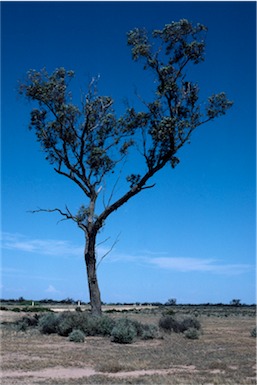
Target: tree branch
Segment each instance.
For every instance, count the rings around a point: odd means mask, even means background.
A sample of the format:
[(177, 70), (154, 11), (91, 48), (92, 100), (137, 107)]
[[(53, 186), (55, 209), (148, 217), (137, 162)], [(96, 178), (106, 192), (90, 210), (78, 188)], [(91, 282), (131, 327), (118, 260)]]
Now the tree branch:
[[(100, 264), (107, 255), (110, 254), (113, 249), (118, 242), (119, 241), (118, 237), (119, 238), (120, 233), (119, 233), (116, 239), (110, 249), (103, 255), (99, 261), (96, 266), (96, 268), (97, 270)], [(106, 240), (100, 243), (100, 244), (105, 242), (108, 238), (109, 239), (108, 237)]]
[[(57, 208), (53, 209), (44, 209), (38, 208), (40, 209), (27, 211), (31, 213), (46, 212), (50, 213), (55, 212), (59, 212), (59, 214), (63, 216), (68, 220), (68, 219), (72, 219), (72, 220), (76, 221), (74, 216), (71, 214), (69, 210), (68, 209), (68, 213), (66, 213)], [(67, 207), (66, 208), (67, 210)]]

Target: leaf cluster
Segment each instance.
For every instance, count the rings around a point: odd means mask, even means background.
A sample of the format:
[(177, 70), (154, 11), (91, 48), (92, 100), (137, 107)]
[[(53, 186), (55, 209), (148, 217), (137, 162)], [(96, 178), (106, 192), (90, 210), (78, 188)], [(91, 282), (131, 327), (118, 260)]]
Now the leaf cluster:
[[(44, 69), (40, 71), (30, 70), (25, 83), (21, 85), (20, 92), (27, 98), (37, 103), (37, 107), (31, 111), (30, 128), (34, 130), (48, 161), (53, 164), (56, 172), (70, 179), (78, 185), (89, 199), (89, 206), (81, 208), (76, 216), (71, 214), (69, 210), (65, 213), (58, 209), (51, 211), (57, 211), (67, 219), (73, 219), (84, 230), (88, 231), (88, 222), (96, 224), (96, 232), (103, 224), (105, 219), (133, 196), (146, 188), (153, 187), (147, 185), (150, 178), (168, 163), (174, 168), (180, 162), (177, 153), (182, 146), (189, 141), (192, 133), (197, 127), (224, 114), (232, 105), (223, 92), (209, 97), (204, 111), (199, 102), (199, 85), (186, 79), (186, 67), (204, 61), (206, 27), (200, 23), (195, 26), (185, 19), (165, 25), (162, 30), (154, 30), (150, 35), (146, 30), (135, 28), (127, 34), (128, 44), (131, 48), (133, 61), (143, 61), (143, 69), (151, 71), (154, 75), (155, 92), (153, 100), (144, 102), (141, 112), (129, 106), (121, 117), (117, 117), (113, 108), (114, 101), (110, 96), (98, 95), (97, 79), (93, 78), (88, 87), (88, 92), (82, 96), (80, 106), (73, 104), (69, 84), (75, 73), (58, 67), (51, 75)], [(103, 213), (99, 216), (95, 216), (95, 203), (108, 175), (124, 162), (132, 148), (140, 154), (143, 167), (141, 165), (125, 178), (129, 184), (127, 192), (112, 204), (113, 190)], [(116, 188), (120, 176), (115, 183)]]

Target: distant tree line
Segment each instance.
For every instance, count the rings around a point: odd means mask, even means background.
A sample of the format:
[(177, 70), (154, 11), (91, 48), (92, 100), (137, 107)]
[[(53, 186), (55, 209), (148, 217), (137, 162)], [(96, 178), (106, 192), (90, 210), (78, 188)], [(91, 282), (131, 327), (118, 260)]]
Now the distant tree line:
[[(241, 299), (232, 299), (229, 304), (221, 303), (223, 302), (217, 303), (213, 303), (207, 302), (209, 303), (193, 304), (190, 303), (186, 304), (178, 304), (176, 298), (172, 298), (163, 303), (161, 302), (114, 302), (108, 303), (102, 302), (102, 305), (111, 306), (197, 306), (195, 305), (204, 307), (209, 306), (217, 306), (215, 307), (224, 306), (254, 306), (257, 304), (247, 304), (241, 303)], [(39, 300), (25, 299), (22, 296), (17, 299), (0, 299), (0, 302), (3, 303), (15, 304), (26, 305), (26, 306), (31, 305), (32, 302), (36, 304), (53, 304), (76, 305), (79, 303), (84, 306), (86, 305), (90, 305), (90, 302), (85, 302), (81, 300), (75, 300), (69, 297), (62, 300), (44, 299)]]

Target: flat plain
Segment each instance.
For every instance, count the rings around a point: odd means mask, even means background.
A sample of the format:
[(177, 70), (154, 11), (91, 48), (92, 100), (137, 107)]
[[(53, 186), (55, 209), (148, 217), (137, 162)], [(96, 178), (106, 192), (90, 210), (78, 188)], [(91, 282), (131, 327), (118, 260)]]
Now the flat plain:
[[(111, 342), (109, 337), (86, 337), (84, 343), (75, 343), (66, 338), (56, 334), (46, 335), (41, 334), (36, 328), (30, 328), (26, 331), (17, 331), (12, 322), (27, 314), (8, 311), (0, 311), (1, 319), (1, 385), (30, 385), (41, 384), (56, 385), (121, 384), (202, 385), (249, 385), (256, 384), (256, 338), (251, 336), (251, 332), (255, 326), (255, 307), (215, 307), (177, 306), (171, 307), (177, 315), (195, 315), (202, 325), (202, 333), (199, 339), (195, 340), (186, 339), (183, 334), (161, 332), (160, 338), (144, 341), (138, 340), (131, 344), (119, 344)], [(124, 309), (118, 307), (107, 315), (116, 319), (125, 317), (147, 323), (158, 325), (159, 320), (164, 310), (163, 308), (128, 308)]]

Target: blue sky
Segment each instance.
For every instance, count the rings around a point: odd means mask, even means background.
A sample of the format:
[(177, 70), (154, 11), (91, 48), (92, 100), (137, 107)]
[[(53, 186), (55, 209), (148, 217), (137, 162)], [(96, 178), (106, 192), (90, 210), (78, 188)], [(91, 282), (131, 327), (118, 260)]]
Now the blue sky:
[[(32, 105), (17, 94), (18, 80), (23, 80), (28, 70), (45, 68), (50, 72), (60, 66), (77, 72), (72, 89), (74, 97), (78, 99), (81, 88), (85, 90), (90, 77), (100, 75), (100, 93), (113, 96), (118, 116), (124, 109), (124, 98), (140, 107), (134, 90), (147, 99), (153, 88), (150, 76), (142, 70), (141, 64), (132, 62), (129, 48), (126, 44), (126, 33), (133, 28), (161, 29), (165, 24), (185, 18), (193, 22), (205, 24), (208, 28), (205, 62), (193, 68), (190, 77), (200, 85), (202, 101), (213, 93), (224, 91), (235, 104), (227, 115), (199, 128), (192, 137), (191, 142), (180, 151), (180, 163), (175, 170), (166, 168), (152, 179), (156, 184), (154, 189), (144, 191), (109, 217), (98, 241), (109, 239), (98, 247), (99, 260), (118, 238), (113, 250), (98, 267), (99, 280), (103, 302), (166, 301), (170, 298), (176, 298), (178, 303), (229, 302), (236, 297), (245, 303), (255, 303), (255, 135), (256, 81), (255, 2), (10, 2), (1, 2), (2, 38), (2, 59), (1, 63), (2, 85), (1, 175), (2, 187), (1, 297), (8, 298), (22, 297), (37, 299), (47, 298), (60, 299), (68, 297), (89, 301), (83, 255), (84, 233), (72, 223), (66, 221), (58, 223), (59, 217), (54, 214), (32, 214), (27, 211), (39, 208), (64, 208), (66, 204), (74, 211), (87, 202), (84, 196), (69, 180), (57, 175), (45, 160), (33, 133), (28, 131), (29, 115)], [(130, 161), (136, 163), (136, 157)]]

